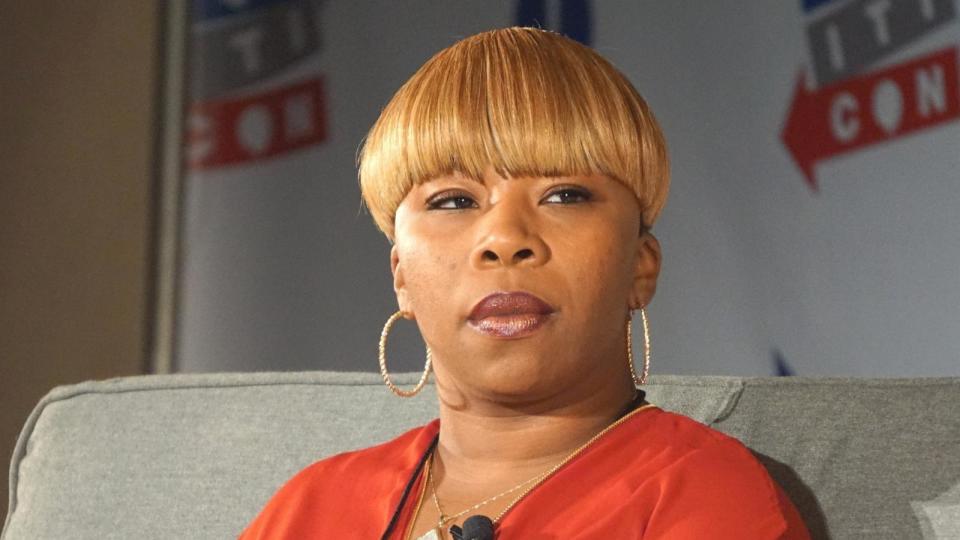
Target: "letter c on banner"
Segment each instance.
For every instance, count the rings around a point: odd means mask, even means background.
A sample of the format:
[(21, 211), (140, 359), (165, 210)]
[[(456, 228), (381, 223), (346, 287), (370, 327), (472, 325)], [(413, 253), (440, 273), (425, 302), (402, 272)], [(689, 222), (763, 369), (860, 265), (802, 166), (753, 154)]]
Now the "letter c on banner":
[(835, 96), (831, 103), (830, 110), (830, 123), (831, 131), (835, 139), (840, 142), (845, 143), (852, 141), (859, 134), (860, 128), (860, 122), (857, 116), (859, 106), (854, 96), (847, 92), (841, 92)]

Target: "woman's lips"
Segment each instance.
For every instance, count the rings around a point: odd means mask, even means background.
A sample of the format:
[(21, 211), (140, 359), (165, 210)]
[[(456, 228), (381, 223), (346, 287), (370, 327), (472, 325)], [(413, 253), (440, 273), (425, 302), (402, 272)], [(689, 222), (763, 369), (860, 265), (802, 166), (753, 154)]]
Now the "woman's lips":
[(483, 334), (495, 337), (512, 338), (527, 336), (533, 333), (549, 320), (551, 314), (555, 312), (554, 308), (544, 301), (536, 296), (526, 292), (493, 293), (476, 304), (468, 318), (468, 324), (474, 329)]

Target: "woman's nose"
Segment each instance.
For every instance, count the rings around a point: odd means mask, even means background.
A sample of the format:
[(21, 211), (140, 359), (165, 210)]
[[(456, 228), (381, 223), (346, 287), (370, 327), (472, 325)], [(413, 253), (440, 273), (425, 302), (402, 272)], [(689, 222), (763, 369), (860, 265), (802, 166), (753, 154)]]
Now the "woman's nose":
[(481, 239), (478, 243), (471, 257), (473, 265), (477, 268), (490, 268), (516, 266), (538, 266), (544, 264), (549, 256), (549, 250), (532, 219), (527, 218), (523, 213), (531, 211), (507, 206), (505, 201), (503, 208), (492, 208), (485, 217)]

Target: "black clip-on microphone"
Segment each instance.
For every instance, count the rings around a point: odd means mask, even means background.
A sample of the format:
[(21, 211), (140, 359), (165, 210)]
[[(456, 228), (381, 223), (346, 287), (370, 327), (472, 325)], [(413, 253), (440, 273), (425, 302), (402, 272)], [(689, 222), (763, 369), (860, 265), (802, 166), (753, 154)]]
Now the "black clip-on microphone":
[(449, 529), (455, 540), (494, 540), (494, 525), (492, 521), (489, 517), (481, 515), (474, 515), (465, 520), (464, 524), (462, 529), (455, 525)]

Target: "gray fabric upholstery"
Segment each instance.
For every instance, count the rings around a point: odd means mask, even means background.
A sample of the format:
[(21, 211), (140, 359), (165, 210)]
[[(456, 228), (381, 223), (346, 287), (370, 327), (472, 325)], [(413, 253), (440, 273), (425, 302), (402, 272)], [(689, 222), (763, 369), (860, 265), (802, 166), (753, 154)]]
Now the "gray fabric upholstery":
[[(10, 505), (1, 540), (92, 538), (235, 538), (283, 481), (308, 464), (330, 454), (383, 441), (435, 417), (436, 405), (432, 386), (416, 398), (401, 401), (385, 389), (377, 374), (313, 372), (152, 376), (124, 378), (55, 388), (37, 405), (21, 433), (10, 468)], [(801, 509), (816, 538), (960, 539), (960, 378), (895, 380), (654, 376), (647, 387), (649, 400), (666, 409), (679, 412), (738, 437), (752, 448)], [(417, 374), (396, 376), (396, 380), (412, 384)]]

